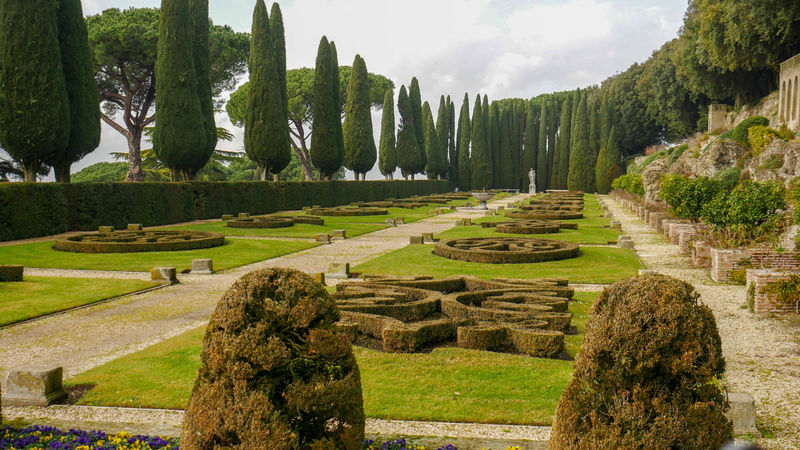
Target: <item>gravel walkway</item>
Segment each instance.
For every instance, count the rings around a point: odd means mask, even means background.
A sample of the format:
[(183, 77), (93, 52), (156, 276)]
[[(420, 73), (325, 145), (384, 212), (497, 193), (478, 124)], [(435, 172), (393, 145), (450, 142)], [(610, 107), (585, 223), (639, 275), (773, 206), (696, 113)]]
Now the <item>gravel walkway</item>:
[(680, 254), (678, 246), (671, 244), (635, 216), (612, 199), (605, 198), (616, 220), (621, 222), (624, 234), (632, 236), (638, 256), (647, 269), (666, 274), (692, 283), (700, 294), (703, 302), (713, 310), (717, 323), (727, 364), (726, 374), (723, 383), (729, 392), (743, 392), (752, 394), (756, 402), (758, 423), (766, 436), (760, 441), (770, 448), (783, 449), (800, 449), (800, 321), (797, 317), (752, 315), (746, 307), (746, 290), (743, 286), (721, 285), (713, 282), (705, 269), (694, 268), (688, 257)]

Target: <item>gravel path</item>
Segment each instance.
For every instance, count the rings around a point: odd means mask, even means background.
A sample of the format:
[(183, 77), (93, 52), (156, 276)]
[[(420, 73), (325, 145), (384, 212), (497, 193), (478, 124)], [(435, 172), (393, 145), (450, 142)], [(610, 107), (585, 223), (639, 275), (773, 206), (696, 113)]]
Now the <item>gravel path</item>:
[(680, 254), (678, 246), (671, 244), (635, 216), (608, 197), (607, 202), (616, 220), (621, 222), (624, 234), (632, 236), (638, 256), (646, 268), (684, 280), (693, 284), (704, 302), (713, 310), (717, 323), (727, 364), (726, 374), (723, 383), (728, 391), (750, 393), (755, 397), (759, 425), (766, 433), (761, 442), (770, 448), (783, 449), (800, 449), (800, 320), (796, 317), (752, 315), (746, 307), (746, 290), (743, 286), (721, 285), (713, 282), (705, 269), (694, 268), (688, 257)]

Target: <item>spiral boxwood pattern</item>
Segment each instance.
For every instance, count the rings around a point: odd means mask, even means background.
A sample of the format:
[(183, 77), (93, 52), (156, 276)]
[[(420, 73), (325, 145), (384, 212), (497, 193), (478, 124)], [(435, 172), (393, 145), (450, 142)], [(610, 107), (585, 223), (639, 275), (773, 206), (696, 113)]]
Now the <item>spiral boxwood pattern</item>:
[(98, 233), (75, 235), (55, 241), (54, 248), (61, 251), (80, 253), (129, 253), (163, 251), (180, 251), (202, 249), (220, 246), (225, 243), (224, 234), (192, 231), (179, 231), (153, 230), (151, 231), (120, 231), (108, 233)]
[(580, 256), (580, 247), (576, 244), (567, 242), (529, 238), (510, 238), (491, 237), (489, 238), (468, 238), (447, 240), (438, 242), (434, 249), (434, 254), (443, 257), (455, 260), (480, 263), (501, 264), (508, 264), (531, 263), (561, 260)]

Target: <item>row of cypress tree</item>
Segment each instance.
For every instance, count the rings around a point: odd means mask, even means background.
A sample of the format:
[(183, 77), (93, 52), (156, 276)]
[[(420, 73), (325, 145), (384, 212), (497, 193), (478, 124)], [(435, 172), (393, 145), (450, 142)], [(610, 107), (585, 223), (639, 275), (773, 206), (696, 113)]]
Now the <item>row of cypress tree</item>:
[(16, 160), (22, 164), (26, 181), (36, 181), (37, 173), (43, 164), (53, 167), (58, 182), (69, 182), (71, 165), (96, 149), (100, 140), (100, 115), (98, 94), (94, 77), (93, 61), (88, 42), (88, 35), (80, 0), (0, 0), (0, 145)]

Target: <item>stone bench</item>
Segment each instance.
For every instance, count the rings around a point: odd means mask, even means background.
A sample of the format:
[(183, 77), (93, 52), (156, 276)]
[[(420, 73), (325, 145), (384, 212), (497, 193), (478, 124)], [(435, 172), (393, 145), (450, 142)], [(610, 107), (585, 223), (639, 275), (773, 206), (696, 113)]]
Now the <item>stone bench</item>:
[(389, 226), (394, 227), (396, 226), (395, 221), (394, 219), (386, 219), (384, 223)]
[(163, 284), (173, 285), (179, 283), (177, 276), (177, 269), (174, 267), (158, 267), (154, 268), (150, 271), (151, 275), (151, 280), (160, 282)]
[(344, 240), (347, 239), (346, 234), (346, 230), (333, 230), (332, 233), (332, 239), (340, 239)]
[(224, 214), (221, 216), (221, 220), (224, 221), (229, 221), (234, 219), (234, 216), (230, 214)]
[(622, 226), (620, 222), (616, 221), (612, 221), (610, 225), (610, 229), (615, 230), (621, 231), (622, 230)]
[(98, 233), (104, 234), (108, 233), (112, 233), (115, 232), (115, 227), (111, 226), (101, 226), (99, 227), (98, 228)]
[(634, 242), (630, 236), (620, 236), (617, 244), (619, 248), (634, 250), (635, 248)]
[(351, 275), (350, 270), (350, 263), (330, 263), (329, 266), (328, 271), (325, 275), (325, 278), (330, 279), (349, 279)]
[(206, 275), (214, 273), (213, 266), (213, 261), (210, 259), (196, 259), (192, 261), (192, 267), (191, 274), (197, 274)]
[(472, 222), (470, 218), (462, 218), (464, 219), (460, 219), (456, 222), (456, 226), (472, 226)]
[(315, 239), (317, 243), (331, 244), (331, 235), (329, 234), (317, 234)]
[(3, 406), (47, 406), (67, 399), (67, 394), (62, 387), (63, 367), (44, 367), (32, 366), (10, 370), (7, 378), (2, 399)]
[(439, 240), (434, 238), (433, 233), (423, 233), (422, 236), (422, 240), (424, 244), (428, 244), (438, 242), (438, 241)]
[(410, 236), (410, 245), (416, 245), (423, 244), (423, 240), (422, 236)]
[(394, 220), (395, 225), (404, 225), (405, 223), (405, 221), (403, 217), (396, 217)]
[(730, 409), (726, 412), (726, 416), (732, 421), (734, 430), (734, 435), (738, 436), (748, 434), (755, 437), (761, 437), (761, 434), (756, 425), (756, 411), (754, 399), (751, 394), (741, 393), (727, 393)]
[(143, 229), (143, 225), (141, 224), (128, 224), (127, 226), (127, 230), (130, 231), (142, 231)]
[(248, 213), (239, 213), (237, 217), (241, 219), (245, 218), (249, 218), (250, 216), (250, 214)]

